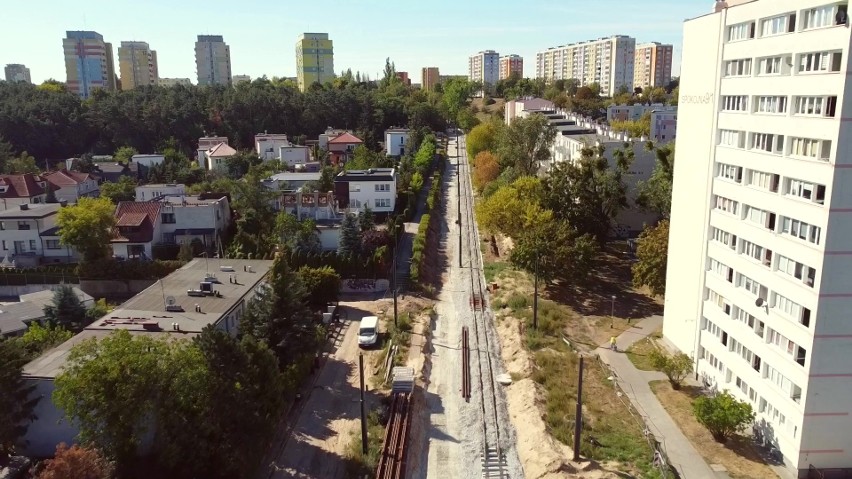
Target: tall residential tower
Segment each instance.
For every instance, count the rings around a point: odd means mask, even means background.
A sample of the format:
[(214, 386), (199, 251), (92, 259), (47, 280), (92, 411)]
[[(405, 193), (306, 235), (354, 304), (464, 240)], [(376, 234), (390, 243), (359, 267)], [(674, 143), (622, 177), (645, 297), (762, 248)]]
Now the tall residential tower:
[(104, 41), (102, 35), (93, 31), (67, 31), (66, 36), (63, 40), (63, 46), (66, 70), (66, 85), (69, 90), (84, 99), (89, 98), (94, 90), (100, 88), (108, 90), (115, 90), (116, 85), (112, 45)]
[(482, 84), (485, 91), (491, 91), (499, 79), (499, 54), (492, 50), (486, 50), (469, 57), (469, 80), (473, 82), (478, 82)]
[(602, 94), (613, 96), (621, 89), (633, 90), (635, 50), (635, 38), (623, 35), (617, 35), (612, 37), (555, 47), (536, 54), (536, 78), (542, 78), (549, 82), (574, 78), (579, 81), (581, 86), (597, 83), (600, 85)]
[(666, 339), (694, 360), (696, 374), (708, 388), (731, 391), (736, 398), (750, 403), (757, 415), (755, 429), (759, 438), (780, 451), (787, 465), (804, 478), (810, 468), (847, 470), (833, 477), (847, 477), (852, 471), (852, 324), (849, 317), (852, 306), (852, 145), (850, 61), (850, 39), (846, 1), (810, 0), (730, 0), (718, 3), (714, 12), (685, 22), (668, 261), (663, 332)]
[(664, 87), (670, 82), (671, 77), (673, 50), (673, 46), (661, 44), (657, 42), (653, 42), (637, 45), (635, 50), (634, 73), (633, 86), (644, 88)]
[(21, 82), (32, 83), (29, 68), (22, 64), (7, 64), (4, 69), (5, 73), (5, 80), (9, 82)]
[(297, 69), (297, 80), (299, 89), (304, 92), (311, 85), (316, 82), (321, 84), (334, 79), (333, 42), (327, 33), (302, 33), (296, 43), (295, 50)]
[(150, 49), (148, 43), (135, 41), (122, 41), (118, 50), (120, 80), (122, 90), (129, 90), (140, 86), (153, 85), (157, 85), (158, 81), (158, 72), (156, 51)]
[(222, 84), (229, 85), (232, 81), (230, 50), (229, 46), (225, 43), (221, 35), (198, 35), (195, 45), (195, 51), (198, 81), (198, 85), (213, 85)]
[(439, 68), (437, 67), (423, 67), (421, 73), (421, 88), (426, 91), (433, 91), (435, 87), (440, 81)]
[(521, 56), (514, 54), (503, 56), (499, 57), (499, 79), (501, 80), (510, 78), (513, 74), (519, 77), (523, 77), (523, 59)]

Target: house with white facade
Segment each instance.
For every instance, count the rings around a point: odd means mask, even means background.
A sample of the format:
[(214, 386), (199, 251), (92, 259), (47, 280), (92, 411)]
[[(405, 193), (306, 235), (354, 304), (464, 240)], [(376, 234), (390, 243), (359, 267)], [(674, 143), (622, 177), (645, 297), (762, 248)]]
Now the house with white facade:
[[(79, 431), (52, 399), (56, 378), (65, 368), (70, 352), (74, 346), (90, 339), (101, 339), (120, 329), (136, 337), (163, 338), (179, 341), (192, 339), (200, 334), (205, 327), (210, 326), (234, 336), (238, 334), (242, 317), (259, 287), (266, 279), (273, 260), (217, 259), (196, 258), (119, 306), (104, 317), (97, 320), (69, 340), (45, 352), (22, 368), (26, 385), (34, 387), (31, 397), (38, 400), (33, 411), (35, 418), (28, 426), (19, 451), (30, 457), (51, 457), (59, 443), (75, 444)], [(149, 438), (157, 433), (152, 430)]]
[(275, 191), (284, 191), (282, 190), (294, 191), (298, 190), (305, 186), (307, 183), (318, 182), (322, 176), (320, 172), (284, 172), (282, 173), (277, 173), (261, 181), (261, 184), (266, 188)]
[(757, 416), (754, 427), (758, 440), (777, 451), (797, 477), (849, 477), (852, 473), (852, 321), (848, 318), (852, 305), (852, 193), (852, 123), (850, 67), (851, 31), (848, 23), (848, 1), (804, 0), (717, 1), (715, 11), (685, 22), (682, 62), (663, 333), (665, 339), (693, 359), (696, 374), (707, 387), (728, 392), (751, 405)]
[(25, 174), (6, 174), (0, 175), (0, 210), (11, 209), (17, 208), (20, 204), (42, 204), (47, 202), (47, 189), (56, 189), (46, 181), (43, 176), (37, 174), (27, 173)]
[(230, 204), (227, 196), (223, 194), (205, 194), (203, 195), (174, 195), (159, 197), (153, 201), (161, 204), (160, 215), (160, 231), (162, 236), (156, 239), (158, 243), (169, 244), (198, 241), (208, 249), (217, 250), (221, 240), (221, 236), (231, 223), (232, 219)]
[(143, 167), (148, 168), (155, 165), (159, 165), (163, 163), (165, 159), (164, 155), (160, 154), (136, 154), (131, 157), (131, 161), (136, 164)]
[(94, 175), (74, 171), (62, 170), (48, 172), (41, 175), (53, 189), (55, 197), (57, 201), (65, 201), (69, 203), (76, 203), (81, 197), (95, 197), (99, 196), (99, 189), (98, 180)]
[(237, 151), (225, 143), (220, 143), (207, 150), (203, 151), (199, 149), (199, 156), (198, 160), (200, 165), (204, 165), (209, 171), (226, 169), (227, 167), (226, 160), (238, 154)]
[(406, 154), (407, 150), (407, 146), (409, 139), (410, 130), (406, 128), (392, 128), (385, 131), (385, 148), (388, 156), (400, 157)]
[(261, 133), (255, 135), (255, 149), (258, 156), (260, 158), (264, 161), (279, 159), (279, 151), (281, 147), (289, 147), (293, 145), (288, 139), (287, 134), (275, 134)]
[(16, 208), (0, 211), (0, 255), (14, 262), (17, 267), (34, 267), (40, 264), (46, 248), (48, 247), (62, 250), (64, 246), (57, 244), (43, 244), (41, 234), (50, 231), (55, 225), (58, 211), (62, 206), (56, 202), (51, 204), (20, 204)]
[(171, 183), (167, 184), (151, 184), (139, 185), (135, 187), (135, 201), (148, 201), (162, 196), (179, 195), (186, 195), (186, 186), (183, 184), (178, 184)]
[(367, 208), (376, 213), (391, 213), (395, 210), (397, 186), (397, 171), (393, 168), (375, 168), (366, 170), (350, 170), (341, 172), (334, 180), (334, 197), (337, 202), (339, 211), (360, 212)]
[(555, 110), (555, 105), (551, 101), (539, 98), (522, 98), (515, 100), (510, 100), (505, 103), (504, 112), (504, 121), (506, 125), (510, 125), (514, 118), (521, 116), (521, 112), (528, 111)]

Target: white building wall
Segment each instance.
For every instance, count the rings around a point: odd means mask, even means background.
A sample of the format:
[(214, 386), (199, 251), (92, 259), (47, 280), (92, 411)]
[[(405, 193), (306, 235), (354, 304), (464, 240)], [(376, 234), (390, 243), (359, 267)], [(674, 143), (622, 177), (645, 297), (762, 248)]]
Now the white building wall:
[(135, 197), (136, 201), (148, 201), (161, 196), (184, 195), (186, 194), (186, 187), (182, 184), (150, 184), (148, 185), (140, 185), (135, 187)]
[(396, 132), (386, 132), (385, 137), (385, 146), (387, 151), (387, 155), (392, 156), (402, 156), (409, 138), (409, 132), (394, 131)]
[(164, 155), (152, 154), (138, 154), (132, 156), (131, 161), (139, 165), (149, 167), (156, 165), (162, 164), (164, 161)]
[[(392, 181), (350, 181), (349, 186), (349, 208), (356, 210), (362, 210), (368, 207), (374, 212), (393, 212), (395, 208), (396, 190), (396, 179)], [(389, 206), (376, 206), (378, 200), (382, 200), (388, 202)], [(382, 188), (381, 192), (376, 190), (377, 187)]]
[(279, 149), (278, 159), (283, 163), (289, 166), (302, 165), (310, 161), (310, 151), (308, 147), (304, 146), (281, 146)]
[[(697, 356), (697, 370), (709, 382), (750, 402), (758, 414), (758, 426), (791, 467), (805, 474), (810, 464), (818, 468), (852, 468), (849, 432), (852, 428), (852, 368), (852, 324), (846, 319), (852, 304), (852, 254), (848, 245), (852, 229), (849, 161), (852, 130), (844, 120), (852, 116), (852, 100), (846, 97), (850, 31), (846, 26), (834, 26), (834, 10), (826, 11), (826, 27), (802, 31), (810, 9), (827, 5), (816, 0), (757, 0), (688, 21), (685, 28), (678, 131), (663, 335), (686, 353)], [(839, 71), (799, 72), (802, 55), (815, 52), (840, 52)], [(836, 97), (837, 108), (833, 116), (803, 114), (795, 108), (799, 96)], [(761, 19), (796, 13), (795, 31), (764, 37)], [(818, 242), (791, 236), (784, 228), (783, 216), (821, 229)], [(830, 145), (813, 157), (795, 155), (793, 137), (830, 141)], [(793, 179), (824, 187), (824, 200), (816, 202), (816, 186), (810, 200), (788, 194)], [(784, 135), (777, 154), (755, 149), (755, 134)], [(784, 96), (787, 108), (775, 113), (758, 113), (759, 96)], [(728, 26), (755, 23), (755, 37), (727, 42)], [(742, 76), (725, 76), (727, 61), (750, 59), (752, 71)], [(760, 58), (779, 57), (780, 74), (758, 74)], [(747, 96), (745, 111), (721, 111), (733, 96)], [(759, 365), (744, 359), (734, 348), (735, 340), (761, 359)], [(715, 230), (737, 236), (734, 248), (713, 239)], [(717, 208), (717, 197), (738, 202), (735, 212)], [(752, 172), (777, 176), (763, 184), (751, 184)], [(761, 288), (751, 292), (742, 281), (744, 277), (758, 282)], [(734, 134), (721, 131), (742, 132), (743, 141), (724, 145)], [(813, 284), (809, 286), (803, 265), (813, 269)], [(749, 254), (753, 244), (763, 248), (754, 260)], [(785, 298), (808, 310), (785, 308)], [(787, 258), (799, 264), (785, 273)], [(753, 207), (765, 211), (766, 219), (759, 218)], [(728, 177), (721, 176), (721, 164), (728, 167)], [(775, 371), (784, 378), (774, 382)], [(742, 391), (737, 382), (747, 382)]]
[(263, 160), (267, 161), (280, 158), (279, 152), (282, 147), (289, 147), (293, 144), (287, 139), (286, 135), (270, 135), (267, 137), (255, 136), (255, 143), (257, 155)]

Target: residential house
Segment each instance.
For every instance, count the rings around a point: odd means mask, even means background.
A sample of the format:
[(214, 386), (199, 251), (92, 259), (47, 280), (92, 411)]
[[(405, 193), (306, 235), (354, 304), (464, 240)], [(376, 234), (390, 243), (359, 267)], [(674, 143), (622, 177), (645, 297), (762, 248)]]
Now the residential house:
[[(20, 295), (19, 302), (10, 302), (0, 306), (0, 338), (7, 337), (21, 336), (25, 333), (31, 323), (36, 322), (41, 323), (45, 320), (44, 310), (46, 306), (52, 305), (57, 286), (53, 288), (31, 293)], [(84, 307), (89, 307), (94, 304), (94, 298), (73, 285), (72, 289)]]
[(274, 191), (290, 190), (291, 191), (299, 190), (309, 182), (318, 182), (321, 178), (321, 172), (285, 172), (275, 174), (261, 181), (262, 186)]
[(363, 144), (363, 141), (350, 133), (344, 133), (328, 140), (328, 148), (330, 159), (333, 164), (343, 164), (351, 158), (354, 152), (355, 148)]
[(159, 242), (162, 237), (162, 223), (161, 214), (162, 204), (158, 202), (140, 202), (122, 201), (117, 205), (115, 215), (116, 223), (111, 243), (114, 257), (124, 259), (153, 259), (152, 247), (155, 242)]
[[(352, 133), (352, 131), (335, 129), (331, 128), (327, 128), (326, 131), (318, 136), (317, 144), (319, 148), (328, 151), (329, 149), (329, 144), (328, 144), (330, 140), (345, 133)], [(311, 143), (310, 139), (307, 143)]]
[(292, 145), (286, 134), (275, 134), (261, 133), (255, 135), (255, 147), (258, 157), (265, 161), (268, 161), (279, 158), (279, 149), (282, 147), (288, 147)]
[[(2, 255), (12, 261), (19, 267), (34, 267), (40, 264), (47, 244), (43, 244), (41, 233), (48, 232), (55, 226), (57, 213), (61, 207), (59, 203), (45, 204), (25, 204), (19, 204), (16, 208), (0, 211), (0, 247)], [(65, 248), (60, 245), (50, 243), (49, 247)]]
[(27, 173), (25, 174), (8, 174), (0, 175), (0, 210), (13, 209), (22, 204), (41, 204), (46, 202), (48, 188), (54, 188), (40, 175)]
[(365, 170), (354, 170), (344, 171), (334, 178), (334, 196), (337, 202), (337, 206), (340, 211), (360, 212), (367, 208), (376, 213), (386, 214), (394, 212), (397, 188), (397, 174), (395, 168), (377, 168)]
[(101, 181), (118, 182), (123, 177), (127, 177), (137, 181), (147, 178), (140, 169), (140, 165), (131, 161), (127, 164), (107, 162), (101, 163), (96, 163), (93, 174), (99, 177)]
[(95, 197), (99, 196), (99, 190), (98, 179), (92, 174), (73, 171), (63, 169), (45, 173), (41, 176), (53, 187), (55, 197), (57, 201), (65, 201), (69, 203), (76, 203), (81, 197)]
[(145, 201), (152, 200), (159, 197), (173, 195), (186, 195), (186, 186), (183, 184), (147, 184), (145, 185), (139, 185), (135, 187), (135, 201)]
[(410, 130), (405, 128), (392, 128), (385, 131), (385, 148), (388, 156), (400, 157), (406, 154)]
[(222, 233), (231, 225), (232, 217), (230, 203), (226, 194), (207, 194), (198, 196), (188, 195), (170, 195), (157, 198), (152, 202), (161, 204), (160, 215), (161, 225), (160, 229), (162, 236), (154, 239), (164, 244), (172, 244), (199, 240), (207, 249), (218, 250)]
[(508, 125), (525, 110), (531, 111), (540, 110), (552, 110), (556, 107), (551, 101), (539, 98), (533, 98), (529, 97), (516, 100), (510, 100), (506, 102), (504, 110), (504, 122)]
[(333, 220), (339, 218), (334, 209), (334, 196), (332, 192), (304, 192), (303, 191), (284, 191), (278, 201), (278, 210), (291, 214), (302, 220), (306, 219), (323, 220)]
[(209, 171), (224, 169), (227, 167), (226, 160), (236, 155), (237, 151), (226, 143), (222, 142), (205, 151), (199, 150), (199, 165), (204, 165)]
[(69, 245), (62, 244), (58, 226), (54, 226), (39, 233), (43, 247), (41, 261), (46, 264), (69, 263), (80, 261), (81, 256), (74, 248)]
[[(87, 326), (83, 331), (64, 343), (46, 352), (23, 367), (23, 376), (28, 386), (35, 387), (31, 397), (37, 400), (34, 410), (35, 419), (30, 423), (21, 445), (21, 453), (31, 457), (51, 457), (60, 442), (73, 444), (79, 433), (78, 428), (52, 400), (56, 377), (63, 371), (73, 346), (93, 338), (101, 339), (121, 329), (136, 337), (163, 338), (178, 340), (190, 340), (200, 334), (204, 327), (210, 326), (234, 336), (238, 334), (242, 317), (259, 287), (266, 279), (273, 260), (243, 260), (235, 259), (219, 260), (199, 258), (190, 262), (124, 303), (104, 317)], [(156, 435), (153, 424), (149, 439)], [(151, 444), (142, 444), (143, 449)]]

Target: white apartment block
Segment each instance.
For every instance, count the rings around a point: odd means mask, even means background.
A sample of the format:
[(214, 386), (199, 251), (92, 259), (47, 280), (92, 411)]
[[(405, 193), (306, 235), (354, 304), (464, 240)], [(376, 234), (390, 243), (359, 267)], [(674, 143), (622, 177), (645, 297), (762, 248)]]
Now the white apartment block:
[(224, 84), (229, 86), (232, 82), (232, 74), (231, 67), (230, 48), (224, 41), (222, 35), (198, 35), (195, 45), (195, 51), (198, 86)]
[(500, 62), (500, 58), (498, 53), (492, 50), (486, 50), (469, 57), (469, 80), (473, 82), (480, 82), (483, 86), (483, 90), (490, 91), (500, 78), (499, 72)]
[(735, 0), (717, 3), (715, 12), (685, 22), (683, 59), (679, 106), (679, 132), (672, 207), (663, 336), (694, 359), (697, 373), (707, 385), (727, 390), (752, 405), (757, 414), (755, 429), (783, 454), (786, 464), (804, 478), (811, 466), (818, 469), (845, 469), (846, 478), (852, 469), (852, 323), (847, 316), (852, 308), (852, 192), (847, 185), (852, 184), (852, 107), (849, 78), (850, 29), (846, 22), (848, 3), (822, 0)]
[(634, 38), (622, 35), (549, 48), (536, 54), (536, 78), (542, 78), (549, 82), (561, 79), (565, 80), (573, 78), (579, 81), (580, 85), (599, 84), (603, 95), (613, 96), (622, 88), (633, 91), (635, 51), (636, 43)]

